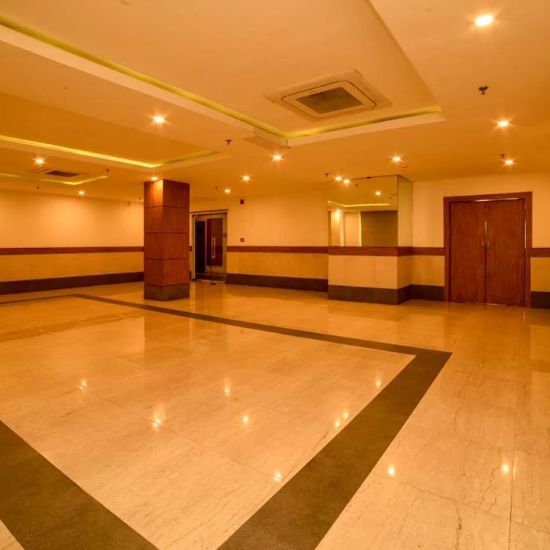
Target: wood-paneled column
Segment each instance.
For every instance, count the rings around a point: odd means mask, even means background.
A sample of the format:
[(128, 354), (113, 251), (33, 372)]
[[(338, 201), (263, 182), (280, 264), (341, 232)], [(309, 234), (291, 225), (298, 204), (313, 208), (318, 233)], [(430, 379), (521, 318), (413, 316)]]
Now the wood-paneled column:
[(161, 300), (171, 300), (189, 297), (189, 185), (185, 183), (167, 180), (145, 182), (144, 232), (144, 295), (146, 299)]

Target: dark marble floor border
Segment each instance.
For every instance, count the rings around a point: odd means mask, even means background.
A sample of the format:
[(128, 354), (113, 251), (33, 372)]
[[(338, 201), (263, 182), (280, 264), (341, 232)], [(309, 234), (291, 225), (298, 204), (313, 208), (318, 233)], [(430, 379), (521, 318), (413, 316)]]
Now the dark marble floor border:
[[(57, 295), (1, 302), (2, 305), (66, 298), (77, 298), (129, 307), (186, 318), (302, 338), (410, 355), (415, 356), (406, 367), (370, 402), (356, 415), (354, 419), (257, 511), (223, 544), (222, 548), (244, 550), (312, 549), (316, 547), (364, 481), (424, 395), (450, 356), (447, 352), (341, 336), (222, 317), (149, 304), (138, 303), (100, 296), (81, 294)], [(108, 535), (98, 532), (99, 539)], [(142, 548), (138, 545), (124, 548)], [(44, 502), (40, 495), (38, 500)]]

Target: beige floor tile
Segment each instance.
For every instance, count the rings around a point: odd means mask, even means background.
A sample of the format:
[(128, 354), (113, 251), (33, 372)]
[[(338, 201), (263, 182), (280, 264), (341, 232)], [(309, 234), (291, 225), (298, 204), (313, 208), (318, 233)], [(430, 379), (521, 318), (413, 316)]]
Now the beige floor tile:
[(465, 550), (504, 550), (508, 548), (509, 521), (472, 508), (467, 506), (400, 483), (394, 480), (372, 474), (355, 495), (319, 545), (319, 550), (415, 550), (419, 549), (432, 550), (458, 549)]
[(510, 550), (548, 550), (550, 547), (550, 533), (529, 528), (515, 522), (511, 522), (510, 543)]

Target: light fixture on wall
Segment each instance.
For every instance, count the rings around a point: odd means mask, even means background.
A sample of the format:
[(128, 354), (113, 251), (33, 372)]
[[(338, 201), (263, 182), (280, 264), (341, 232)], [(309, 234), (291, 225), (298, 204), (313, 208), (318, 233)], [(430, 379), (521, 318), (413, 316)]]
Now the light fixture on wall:
[(489, 26), (493, 24), (494, 20), (494, 15), (490, 14), (483, 14), (478, 16), (477, 16), (474, 21), (475, 26), (480, 27), (480, 28)]
[(153, 116), (152, 115), (152, 120), (155, 125), (163, 126), (166, 122), (166, 117), (163, 115), (158, 114)]
[(41, 166), (45, 164), (45, 158), (43, 157), (38, 156), (34, 158), (34, 164), (38, 166)]

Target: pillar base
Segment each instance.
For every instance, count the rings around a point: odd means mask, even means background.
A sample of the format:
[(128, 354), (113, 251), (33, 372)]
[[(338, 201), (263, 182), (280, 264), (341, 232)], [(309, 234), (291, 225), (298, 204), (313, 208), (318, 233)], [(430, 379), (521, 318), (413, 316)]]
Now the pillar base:
[(150, 285), (146, 284), (144, 287), (144, 298), (146, 299), (162, 301), (167, 301), (188, 298), (190, 294), (190, 287), (188, 283), (184, 284), (180, 284), (164, 286), (156, 285)]

